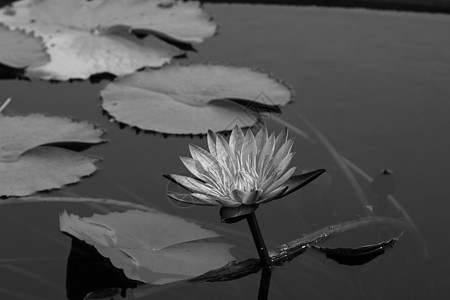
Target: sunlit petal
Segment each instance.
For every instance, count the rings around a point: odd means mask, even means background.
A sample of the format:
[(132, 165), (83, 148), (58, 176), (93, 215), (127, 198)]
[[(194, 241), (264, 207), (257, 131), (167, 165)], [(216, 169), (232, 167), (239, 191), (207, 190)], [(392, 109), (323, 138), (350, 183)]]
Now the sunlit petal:
[(171, 180), (176, 183), (190, 191), (201, 192), (199, 193), (209, 194), (212, 190), (208, 187), (202, 182), (190, 177), (186, 176), (172, 174), (170, 175), (169, 175)]
[(209, 130), (208, 129), (207, 137), (207, 141), (209, 150), (212, 156), (217, 157), (216, 151), (216, 147), (215, 142), (217, 137), (215, 133), (213, 131)]
[(288, 131), (286, 127), (279, 133), (275, 141), (274, 148), (274, 154), (277, 153), (280, 148), (281, 147), (286, 143), (288, 135)]
[(290, 169), (284, 174), (274, 182), (268, 187), (267, 186), (266, 192), (270, 193), (272, 191), (276, 188), (280, 186), (291, 177), (294, 173), (296, 169), (297, 168), (293, 167)]
[(216, 147), (217, 159), (221, 164), (222, 167), (226, 166), (229, 167), (227, 163), (227, 158), (229, 158), (229, 162), (233, 164), (234, 167), (235, 156), (230, 147), (226, 141), (223, 137), (223, 136), (219, 135), (217, 138), (216, 143)]
[(198, 193), (192, 193), (191, 196), (197, 200), (202, 202), (206, 204), (203, 205), (217, 205), (215, 206), (222, 205), (217, 201), (217, 197), (216, 197), (209, 195)]
[(275, 166), (274, 171), (274, 172), (279, 174), (283, 174), (289, 165), (295, 153), (290, 153), (285, 157), (283, 158), (279, 164)]
[(268, 134), (267, 130), (265, 126), (263, 126), (257, 134), (255, 138), (256, 140), (256, 145), (259, 150), (263, 150), (262, 149), (266, 142), (268, 138)]
[(218, 203), (216, 204), (212, 204), (201, 200), (192, 196), (190, 195), (192, 194), (185, 194), (168, 192), (167, 195), (170, 199), (187, 204), (196, 205), (202, 205), (206, 206), (219, 205)]
[(275, 166), (279, 165), (282, 160), (283, 159), (287, 156), (291, 149), (294, 141), (293, 139), (290, 139), (279, 148), (277, 152), (274, 152), (274, 158), (272, 162)]
[(257, 203), (260, 204), (266, 203), (279, 198), (284, 195), (287, 191), (288, 190), (288, 186), (283, 186), (279, 187), (269, 193), (265, 194), (264, 196), (259, 199)]
[(217, 200), (222, 206), (229, 207), (237, 207), (242, 205), (242, 203), (234, 201), (234, 200), (222, 198), (218, 198)]
[(273, 134), (271, 134), (269, 138), (267, 140), (264, 146), (261, 151), (259, 158), (259, 161), (264, 161), (265, 158), (271, 159), (272, 157), (273, 147), (275, 138)]
[(201, 179), (202, 175), (204, 172), (204, 170), (200, 163), (194, 159), (186, 157), (180, 157), (181, 160), (185, 166), (193, 175), (199, 179)]
[(232, 151), (237, 155), (238, 151), (241, 151), (243, 142), (244, 140), (244, 135), (241, 129), (236, 125), (232, 131), (230, 138), (229, 145)]
[(265, 180), (260, 183), (259, 189), (263, 190), (265, 194), (267, 192), (267, 188), (275, 182), (277, 178), (277, 174), (275, 173), (273, 173), (269, 175), (271, 176), (265, 177)]
[(246, 134), (244, 140), (244, 142), (242, 146), (241, 155), (243, 161), (250, 161), (255, 162), (256, 158), (256, 153), (257, 151), (255, 138), (251, 130), (249, 129)]
[(204, 170), (210, 172), (214, 172), (214, 176), (220, 174), (220, 168), (217, 161), (215, 157), (213, 157), (210, 153), (199, 147), (195, 145), (189, 145), (189, 148), (192, 158), (199, 162), (202, 166)]
[[(232, 131), (228, 143), (223, 135), (209, 131), (207, 136), (209, 152), (195, 145), (190, 145), (189, 147), (192, 158), (181, 157), (182, 162), (195, 178), (178, 175), (165, 176), (192, 193), (188, 196), (171, 193), (171, 198), (181, 198), (180, 202), (204, 205), (220, 205), (224, 208), (237, 208), (242, 207), (246, 208), (250, 206), (255, 210), (259, 203), (265, 203), (283, 197), (287, 194), (309, 183), (322, 173), (322, 169), (291, 180), (296, 168), (288, 168), (294, 154), (291, 151), (294, 141), (293, 139), (288, 139), (288, 133), (286, 128), (276, 137), (273, 133), (268, 136), (267, 128), (263, 127), (255, 136), (250, 129), (244, 133), (237, 125)], [(226, 214), (225, 219), (230, 221), (245, 217), (245, 213), (238, 210), (225, 210)]]

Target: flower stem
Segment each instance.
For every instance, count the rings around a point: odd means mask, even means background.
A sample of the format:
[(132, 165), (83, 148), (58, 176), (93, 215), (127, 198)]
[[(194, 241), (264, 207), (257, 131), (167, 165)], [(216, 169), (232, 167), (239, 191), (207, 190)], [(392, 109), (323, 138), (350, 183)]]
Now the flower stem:
[(255, 245), (257, 249), (258, 255), (259, 255), (261, 264), (264, 269), (270, 269), (271, 267), (271, 260), (269, 255), (263, 238), (258, 224), (256, 216), (254, 212), (253, 212), (246, 217), (247, 221), (251, 231)]
[(267, 300), (268, 298), (270, 285), (271, 277), (271, 269), (263, 269), (261, 275), (259, 290), (258, 295), (258, 300)]

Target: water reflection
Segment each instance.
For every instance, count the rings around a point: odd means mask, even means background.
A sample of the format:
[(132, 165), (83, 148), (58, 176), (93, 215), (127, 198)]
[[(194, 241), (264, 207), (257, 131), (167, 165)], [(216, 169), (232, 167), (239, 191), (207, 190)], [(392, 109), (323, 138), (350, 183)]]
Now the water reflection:
[(117, 268), (112, 265), (110, 259), (106, 258), (99, 254), (95, 247), (88, 244), (73, 237), (71, 243), (71, 249), (67, 261), (66, 286), (67, 298), (71, 300), (81, 300), (85, 298), (88, 293), (99, 290), (104, 290), (110, 288), (118, 288), (121, 296), (125, 297), (127, 288), (134, 288), (138, 286), (139, 282), (127, 278), (122, 269)]

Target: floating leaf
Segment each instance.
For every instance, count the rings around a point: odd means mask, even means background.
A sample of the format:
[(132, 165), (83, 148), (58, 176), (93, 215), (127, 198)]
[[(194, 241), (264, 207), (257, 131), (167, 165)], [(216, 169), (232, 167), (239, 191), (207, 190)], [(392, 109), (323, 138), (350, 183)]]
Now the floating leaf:
[(0, 179), (0, 196), (24, 196), (38, 191), (59, 188), (66, 184), (77, 182), (81, 177), (91, 175), (96, 169), (94, 163), (99, 159), (87, 157), (72, 151), (64, 150), (53, 147), (37, 147), (45, 145), (55, 145), (63, 143), (74, 143), (93, 144), (105, 141), (101, 138), (102, 130), (87, 122), (78, 122), (68, 118), (38, 114), (33, 114), (25, 116), (5, 116), (0, 114), (0, 169), (2, 175)]
[(387, 248), (392, 248), (398, 240), (396, 237), (396, 239), (392, 239), (386, 242), (354, 248), (327, 248), (316, 246), (311, 247), (325, 254), (327, 258), (334, 260), (340, 264), (349, 265), (361, 265), (367, 263), (380, 255), (384, 254)]
[(49, 58), (45, 51), (44, 45), (41, 39), (35, 37), (31, 34), (28, 34), (20, 30), (11, 30), (0, 24), (0, 63), (1, 63), (14, 68), (19, 68), (34, 67), (42, 65), (48, 62)]
[(68, 215), (65, 211), (60, 217), (60, 227), (62, 231), (67, 233), (94, 246), (102, 255), (109, 258), (114, 266), (123, 269), (128, 278), (148, 283), (161, 284), (183, 280), (193, 277), (223, 266), (234, 259), (229, 252), (230, 245), (204, 241), (202, 240), (219, 236), (215, 232), (203, 228), (195, 223), (189, 222), (181, 218), (165, 214), (157, 211), (149, 212), (131, 210), (123, 213), (110, 213), (106, 215), (95, 215), (85, 219), (74, 215)]
[(37, 191), (59, 188), (64, 185), (78, 182), (81, 177), (91, 175), (96, 169), (94, 163), (99, 159), (84, 156), (76, 152), (71, 151), (54, 147), (39, 147), (28, 151), (20, 156), (19, 160), (8, 162), (0, 162), (0, 196), (23, 196), (31, 194)]
[[(147, 130), (176, 134), (195, 134), (206, 133), (209, 129), (213, 131), (231, 130), (235, 125), (242, 127), (252, 126), (258, 120), (251, 107), (251, 103), (269, 104), (273, 106), (287, 104), (291, 99), (291, 92), (286, 86), (271, 77), (267, 74), (243, 67), (216, 65), (193, 65), (187, 66), (173, 65), (157, 70), (146, 70), (125, 76), (108, 85), (101, 93), (103, 100), (103, 108), (118, 121)], [(249, 103), (248, 107), (238, 104), (230, 100), (236, 99), (245, 100)]]
[[(150, 1), (130, 0), (23, 0), (1, 10), (0, 21), (11, 28), (18, 28), (35, 34), (43, 39), (51, 59), (50, 63), (43, 66), (30, 69), (30, 73), (36, 73), (45, 78), (65, 80), (71, 78), (86, 78), (93, 74), (107, 72), (119, 75), (129, 73), (144, 66), (160, 66), (169, 61), (171, 57), (180, 53), (177, 49), (152, 35), (148, 34), (153, 33), (172, 39), (188, 43), (201, 42), (204, 38), (212, 36), (216, 30), (216, 26), (200, 8), (198, 2), (191, 2), (154, 0)], [(138, 30), (140, 34), (147, 34), (144, 39), (139, 39), (132, 34), (132, 30)]]
[(93, 124), (86, 122), (78, 122), (68, 118), (55, 116), (48, 116), (40, 114), (32, 114), (24, 116), (6, 116), (0, 115), (0, 162), (6, 162), (17, 161), (24, 152), (35, 147), (55, 143), (68, 142), (85, 143), (92, 144), (104, 142), (105, 140), (101, 138), (103, 130), (96, 128)]

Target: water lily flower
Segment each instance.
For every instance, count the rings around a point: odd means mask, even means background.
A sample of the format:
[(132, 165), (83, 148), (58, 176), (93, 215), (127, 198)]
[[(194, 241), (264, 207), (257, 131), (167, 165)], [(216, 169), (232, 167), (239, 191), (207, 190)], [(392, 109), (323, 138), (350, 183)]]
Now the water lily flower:
[(288, 168), (294, 154), (291, 150), (294, 142), (293, 138), (288, 139), (288, 132), (285, 128), (277, 137), (272, 133), (269, 137), (265, 125), (255, 136), (249, 128), (246, 133), (236, 126), (232, 131), (228, 143), (222, 135), (209, 131), (207, 137), (209, 152), (195, 145), (190, 145), (189, 147), (192, 158), (180, 157), (187, 169), (192, 173), (193, 177), (178, 175), (166, 175), (164, 176), (187, 190), (188, 194), (168, 192), (168, 197), (174, 200), (187, 203), (201, 205), (215, 205), (222, 206), (221, 213), (222, 221), (226, 222), (228, 218), (242, 217), (254, 211), (259, 205), (283, 197), (304, 186), (326, 171), (322, 169), (299, 175), (294, 175), (296, 167)]

